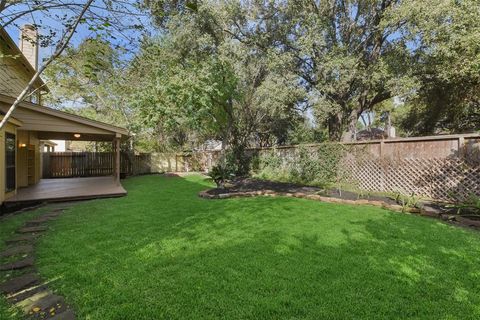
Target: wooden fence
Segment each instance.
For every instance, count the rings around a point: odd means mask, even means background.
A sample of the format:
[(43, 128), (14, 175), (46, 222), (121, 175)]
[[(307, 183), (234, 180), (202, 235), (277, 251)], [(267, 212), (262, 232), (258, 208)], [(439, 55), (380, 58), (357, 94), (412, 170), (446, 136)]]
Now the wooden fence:
[[(53, 178), (87, 177), (104, 176), (113, 175), (114, 169), (114, 163), (115, 157), (113, 153), (109, 152), (48, 152), (42, 154), (42, 178), (48, 179)], [(151, 173), (150, 167), (145, 164), (150, 162), (151, 155), (147, 154), (139, 154), (135, 155), (130, 153), (121, 153), (121, 175), (134, 175)]]
[[(464, 200), (473, 195), (480, 196), (480, 134), (470, 134), (468, 135), (450, 135), (356, 142), (347, 144), (352, 147), (340, 164), (342, 182), (366, 191), (395, 192), (446, 201)], [(122, 173), (128, 175), (169, 172), (209, 171), (220, 157), (220, 151), (204, 151), (202, 152), (136, 154), (122, 153)], [(48, 153), (43, 156), (43, 176), (47, 178), (104, 175), (111, 175), (113, 171), (113, 155), (109, 153)], [(295, 162), (298, 155), (298, 146), (282, 146), (273, 148), (249, 149), (249, 153), (261, 156), (275, 151), (286, 162)], [(320, 144), (303, 145), (314, 151)]]
[[(480, 134), (464, 134), (462, 135), (448, 135), (355, 142), (346, 144), (351, 147), (340, 163), (340, 182), (345, 183), (362, 190), (369, 191), (398, 193), (446, 201), (462, 201), (473, 195), (480, 196)], [(206, 151), (194, 153), (151, 155), (149, 167), (150, 172), (179, 171), (208, 171), (216, 162), (219, 157), (219, 151)], [(274, 152), (287, 162), (295, 162), (298, 155), (298, 146), (282, 146), (273, 148), (248, 149), (249, 154), (265, 155)], [(321, 144), (302, 145), (308, 149), (315, 150)]]
[[(480, 196), (480, 134), (467, 134), (465, 135), (450, 135), (356, 142), (346, 144), (350, 147), (344, 158), (340, 161), (339, 170), (339, 182), (350, 185), (355, 188), (367, 191), (398, 193), (425, 198), (447, 201), (464, 201), (473, 195)], [(288, 146), (271, 149), (257, 149), (260, 155), (273, 150), (286, 161), (295, 162), (298, 146)], [(318, 146), (318, 144), (303, 146), (314, 151)]]

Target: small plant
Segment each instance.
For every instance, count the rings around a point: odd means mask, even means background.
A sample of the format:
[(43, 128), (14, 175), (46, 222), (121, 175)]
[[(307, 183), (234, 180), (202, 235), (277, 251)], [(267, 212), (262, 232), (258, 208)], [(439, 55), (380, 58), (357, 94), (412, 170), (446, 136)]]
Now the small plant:
[(395, 192), (393, 197), (396, 202), (400, 205), (402, 206), (404, 212), (408, 208), (414, 208), (418, 206), (418, 203), (420, 199), (413, 193), (409, 196), (404, 195), (398, 192)]
[(228, 166), (220, 164), (211, 168), (210, 172), (208, 174), (216, 184), (218, 189), (219, 188), (225, 188), (225, 182), (235, 177), (234, 173), (230, 169), (229, 171)]
[(471, 214), (473, 214), (480, 215), (480, 198), (478, 195), (474, 194), (470, 194), (470, 196), (465, 200), (456, 204), (449, 206), (450, 207), (456, 209), (458, 215), (466, 211)]
[(217, 165), (213, 166), (208, 174), (216, 184), (218, 188), (225, 188), (225, 183), (228, 181), (233, 179), (237, 174), (241, 172), (241, 168), (239, 170), (238, 159), (230, 149), (226, 153), (222, 154)]

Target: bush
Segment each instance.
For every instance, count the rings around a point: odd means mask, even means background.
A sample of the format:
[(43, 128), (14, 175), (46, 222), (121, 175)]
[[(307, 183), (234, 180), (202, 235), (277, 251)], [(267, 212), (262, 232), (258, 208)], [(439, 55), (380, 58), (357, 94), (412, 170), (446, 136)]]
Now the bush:
[(290, 150), (281, 155), (277, 149), (260, 156), (259, 161), (259, 169), (255, 175), (259, 178), (278, 181), (323, 186), (335, 183), (339, 180), (339, 164), (345, 153), (346, 148), (343, 144), (326, 143), (313, 147), (300, 147)]
[(224, 188), (224, 186), (225, 182), (234, 177), (234, 172), (230, 169), (224, 164), (220, 163), (219, 165), (213, 166), (208, 174), (216, 184), (218, 188)]
[(208, 174), (216, 184), (220, 188), (224, 188), (225, 182), (232, 179), (238, 175), (242, 175), (244, 170), (243, 165), (240, 165), (242, 161), (242, 157), (238, 157), (238, 155), (235, 151), (229, 150), (227, 152), (221, 155), (217, 165), (213, 166)]

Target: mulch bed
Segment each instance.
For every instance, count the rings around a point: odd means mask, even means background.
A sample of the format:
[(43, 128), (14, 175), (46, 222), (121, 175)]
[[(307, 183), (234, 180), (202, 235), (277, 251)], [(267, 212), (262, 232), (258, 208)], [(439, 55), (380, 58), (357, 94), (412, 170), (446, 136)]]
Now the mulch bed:
[(253, 191), (270, 190), (277, 192), (290, 192), (288, 193), (302, 192), (310, 194), (314, 194), (322, 190), (317, 187), (306, 186), (292, 183), (287, 183), (264, 180), (249, 178), (244, 178), (242, 179), (237, 179), (227, 184), (227, 188), (216, 188), (208, 190), (207, 191), (208, 194), (215, 195), (228, 193), (249, 192)]
[(332, 203), (339, 203), (357, 205), (370, 205), (380, 207), (397, 212), (412, 213), (443, 220), (459, 226), (480, 229), (480, 216), (472, 215), (460, 215), (456, 213), (456, 210), (444, 203), (428, 202), (420, 202), (417, 207), (405, 207), (395, 201), (395, 199), (384, 196), (363, 194), (337, 189), (332, 189), (324, 190), (320, 188), (291, 183), (278, 182), (249, 178), (239, 178), (229, 183), (223, 188), (214, 188), (200, 192), (198, 196), (209, 199), (221, 199), (237, 197), (270, 196), (281, 196), (301, 198)]

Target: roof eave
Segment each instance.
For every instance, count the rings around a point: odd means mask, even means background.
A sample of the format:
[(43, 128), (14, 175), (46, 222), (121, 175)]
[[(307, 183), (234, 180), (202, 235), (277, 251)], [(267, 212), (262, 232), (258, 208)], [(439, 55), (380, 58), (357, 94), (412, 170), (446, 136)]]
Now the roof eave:
[[(33, 76), (36, 72), (35, 68), (34, 68), (26, 58), (19, 48), (15, 42), (6, 31), (5, 29), (1, 28), (0, 31), (0, 37), (5, 40), (7, 44), (12, 52), (12, 55), (18, 55), (19, 57), (20, 62), (25, 66), (29, 74), (33, 77)], [(40, 78), (39, 77), (35, 84), (39, 87), (41, 87), (43, 92), (50, 92), (49, 88), (47, 86), (44, 81)]]
[[(127, 129), (108, 124), (98, 121), (90, 119), (70, 113), (33, 103), (24, 101), (19, 104), (20, 107), (23, 107), (33, 111), (42, 113), (50, 115), (56, 117), (79, 123), (108, 131), (117, 137), (121, 137), (124, 136), (128, 137), (129, 133)], [(0, 94), (0, 101), (11, 104), (13, 103), (15, 99), (11, 97), (4, 95)]]

